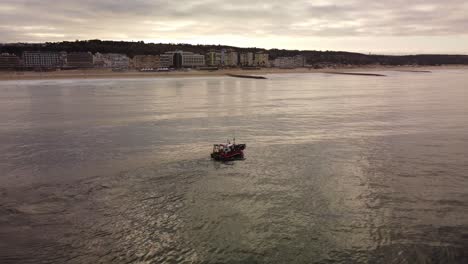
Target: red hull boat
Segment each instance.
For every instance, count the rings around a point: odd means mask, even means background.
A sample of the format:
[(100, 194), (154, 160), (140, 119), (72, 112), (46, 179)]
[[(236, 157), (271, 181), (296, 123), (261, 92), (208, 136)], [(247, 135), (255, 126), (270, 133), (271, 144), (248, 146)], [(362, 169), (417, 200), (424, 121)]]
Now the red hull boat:
[(244, 155), (243, 151), (246, 147), (246, 145), (244, 144), (236, 144), (234, 140), (234, 143), (232, 144), (228, 142), (227, 144), (214, 144), (213, 148), (213, 152), (211, 154), (211, 158), (218, 161), (224, 161), (239, 160), (244, 159)]

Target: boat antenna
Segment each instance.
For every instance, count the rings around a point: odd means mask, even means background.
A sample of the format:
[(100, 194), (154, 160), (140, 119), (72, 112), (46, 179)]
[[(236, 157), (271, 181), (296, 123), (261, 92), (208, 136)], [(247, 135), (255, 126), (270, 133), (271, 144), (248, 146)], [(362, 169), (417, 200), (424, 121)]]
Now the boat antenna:
[(233, 144), (235, 144), (236, 130), (236, 129), (235, 127), (233, 132), (234, 132), (233, 140)]

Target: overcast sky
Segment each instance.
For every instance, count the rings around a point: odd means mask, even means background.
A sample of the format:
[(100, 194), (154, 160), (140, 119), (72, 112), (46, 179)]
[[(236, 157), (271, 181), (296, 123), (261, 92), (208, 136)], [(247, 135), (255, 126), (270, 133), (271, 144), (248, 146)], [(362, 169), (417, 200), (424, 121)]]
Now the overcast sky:
[(203, 44), (225, 44), (244, 47), (252, 47), (321, 50), (341, 50), (380, 53), (461, 53), (468, 54), (468, 0), (462, 0), (319, 0), (315, 1), (297, 0), (273, 0), (263, 1), (241, 0), (127, 0), (0, 0), (0, 42), (37, 42), (86, 39), (127, 40), (143, 40), (147, 42), (161, 42)]

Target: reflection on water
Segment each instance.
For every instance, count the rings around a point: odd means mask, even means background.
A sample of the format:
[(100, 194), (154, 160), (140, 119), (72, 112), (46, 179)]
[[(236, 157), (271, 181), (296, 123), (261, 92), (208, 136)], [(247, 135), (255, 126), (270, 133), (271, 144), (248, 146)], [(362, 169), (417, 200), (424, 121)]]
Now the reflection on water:
[[(387, 72), (388, 77), (332, 76), (321, 74), (271, 75), (268, 80), (237, 79), (224, 77), (122, 80), (22, 81), (0, 83), (0, 172), (0, 263), (91, 263), (98, 262), (129, 263), (436, 263), (468, 263), (468, 131), (466, 95), (467, 74), (463, 71), (440, 71), (429, 74)], [(247, 145), (245, 162), (215, 163), (209, 160), (210, 145), (234, 136)]]

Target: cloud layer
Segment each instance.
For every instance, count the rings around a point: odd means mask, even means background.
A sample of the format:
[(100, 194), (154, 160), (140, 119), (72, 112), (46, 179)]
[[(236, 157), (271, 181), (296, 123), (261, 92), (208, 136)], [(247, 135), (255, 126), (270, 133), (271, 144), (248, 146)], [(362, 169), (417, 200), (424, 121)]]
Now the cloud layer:
[[(437, 40), (433, 49), (461, 50), (467, 49), (468, 43), (457, 43), (468, 39), (468, 2), (464, 0), (394, 0), (390, 1), (356, 0), (341, 1), (337, 0), (292, 0), (246, 1), (200, 0), (196, 1), (182, 0), (173, 1), (163, 0), (135, 0), (131, 1), (115, 0), (82, 0), (78, 1), (64, 0), (60, 1), (44, 0), (1, 0), (0, 5), (0, 42), (14, 42), (18, 41), (35, 42), (98, 38), (102, 39), (139, 40), (162, 42), (220, 43), (224, 44), (289, 48), (315, 48), (324, 49), (320, 43), (324, 43), (335, 48), (346, 50), (348, 46), (356, 45), (360, 39), (373, 50), (391, 50), (392, 46), (371, 48), (374, 42), (408, 41), (410, 45), (415, 45), (425, 39), (429, 41)], [(286, 46), (275, 46), (276, 43)], [(339, 43), (344, 43), (341, 49)]]

